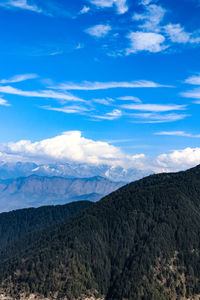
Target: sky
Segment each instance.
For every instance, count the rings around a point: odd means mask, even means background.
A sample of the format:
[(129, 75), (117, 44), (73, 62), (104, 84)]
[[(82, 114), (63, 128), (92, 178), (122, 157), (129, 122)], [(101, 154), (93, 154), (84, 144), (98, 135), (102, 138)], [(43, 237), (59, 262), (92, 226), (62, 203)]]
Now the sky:
[(1, 31), (0, 66), (0, 160), (29, 160), (73, 162), (116, 165), (141, 169), (150, 168), (156, 170), (177, 170), (200, 164), (200, 131), (199, 124), (200, 102), (200, 0), (159, 0), (76, 0), (72, 1), (60, 0), (0, 0), (0, 25)]

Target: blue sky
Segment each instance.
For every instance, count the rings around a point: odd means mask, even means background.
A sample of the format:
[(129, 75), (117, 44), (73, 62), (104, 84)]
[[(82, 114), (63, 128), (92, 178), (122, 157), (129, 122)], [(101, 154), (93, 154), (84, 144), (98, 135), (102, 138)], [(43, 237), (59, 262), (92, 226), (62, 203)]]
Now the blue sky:
[[(169, 164), (176, 169), (176, 163), (179, 167), (187, 159), (188, 166), (200, 163), (200, 132), (199, 123), (200, 101), (200, 1), (194, 0), (173, 1), (139, 0), (134, 1), (118, 0), (87, 0), (83, 1), (39, 0), (1, 0), (0, 9), (1, 42), (0, 55), (0, 139), (1, 145), (0, 150), (2, 154), (10, 154), (30, 155), (31, 151), (28, 146), (19, 149), (11, 145), (18, 145), (19, 141), (24, 140), (31, 145), (48, 140), (55, 144), (55, 137), (62, 136), (63, 132), (75, 132), (74, 138), (80, 139), (80, 132), (84, 141), (104, 142), (124, 155), (153, 158), (161, 167)], [(84, 160), (91, 162), (86, 155), (92, 155), (84, 152)], [(73, 153), (66, 159), (74, 161)], [(101, 150), (97, 156), (97, 161), (102, 155)], [(52, 157), (57, 158), (56, 150)], [(108, 152), (108, 159), (113, 156)]]

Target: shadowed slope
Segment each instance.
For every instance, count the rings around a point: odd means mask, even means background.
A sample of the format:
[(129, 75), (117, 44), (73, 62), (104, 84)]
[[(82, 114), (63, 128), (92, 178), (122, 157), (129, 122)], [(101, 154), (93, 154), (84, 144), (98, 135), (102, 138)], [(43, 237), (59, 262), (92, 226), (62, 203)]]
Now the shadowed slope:
[(33, 233), (1, 252), (1, 262), (0, 266), (1, 286), (4, 292), (14, 296), (23, 292), (47, 296), (51, 299), (65, 299), (74, 299), (87, 294), (104, 295), (106, 299), (115, 300), (127, 299), (131, 300), (140, 299), (168, 300), (189, 298), (194, 299), (200, 292), (200, 166), (184, 172), (169, 174), (162, 174), (150, 176), (139, 181), (129, 184), (106, 197), (71, 220), (58, 224), (47, 230), (42, 230)]

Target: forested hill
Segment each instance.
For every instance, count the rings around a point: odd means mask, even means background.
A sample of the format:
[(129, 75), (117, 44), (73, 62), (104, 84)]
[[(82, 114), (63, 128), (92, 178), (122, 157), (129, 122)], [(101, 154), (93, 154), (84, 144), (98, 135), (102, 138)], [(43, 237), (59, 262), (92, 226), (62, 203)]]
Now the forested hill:
[(32, 293), (40, 299), (84, 299), (85, 295), (93, 295), (96, 299), (100, 297), (111, 300), (172, 300), (199, 299), (200, 293), (200, 166), (184, 172), (168, 174), (153, 175), (119, 189), (93, 205), (71, 220), (54, 225), (51, 229), (34, 232), (17, 242), (1, 250), (0, 259), (0, 285), (2, 293), (16, 299), (23, 294), (28, 296)]
[(17, 210), (6, 213), (0, 213), (0, 248), (4, 247), (8, 244), (19, 239), (33, 231), (40, 230), (58, 223), (64, 220), (66, 220), (92, 205), (92, 203), (88, 201), (79, 201), (64, 205), (50, 206), (46, 206), (38, 208), (32, 208)]

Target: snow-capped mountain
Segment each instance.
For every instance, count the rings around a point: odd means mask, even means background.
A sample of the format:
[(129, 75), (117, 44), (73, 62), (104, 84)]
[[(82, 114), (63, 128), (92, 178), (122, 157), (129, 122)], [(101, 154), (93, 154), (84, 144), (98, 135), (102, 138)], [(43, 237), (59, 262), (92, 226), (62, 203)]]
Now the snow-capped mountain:
[(119, 181), (130, 182), (141, 178), (145, 176), (153, 173), (151, 170), (147, 171), (141, 171), (134, 169), (125, 169), (121, 167), (113, 167), (106, 165), (98, 165), (100, 166), (85, 164), (66, 163), (58, 164), (60, 163), (52, 164), (37, 164), (30, 162), (26, 162), (8, 163), (0, 162), (0, 179), (4, 179), (31, 176), (29, 175), (48, 176), (61, 176), (67, 178), (87, 178), (97, 176), (101, 176), (109, 179), (113, 181)]

